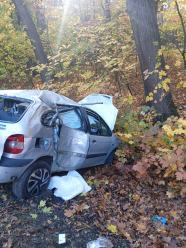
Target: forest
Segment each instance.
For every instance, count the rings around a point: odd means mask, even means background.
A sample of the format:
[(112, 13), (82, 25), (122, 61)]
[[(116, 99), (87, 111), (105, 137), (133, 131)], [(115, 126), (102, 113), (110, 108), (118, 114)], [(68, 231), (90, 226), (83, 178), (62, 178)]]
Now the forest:
[[(53, 91), (77, 101), (92, 93), (98, 93), (112, 95), (119, 112), (114, 132), (121, 139), (121, 144), (116, 153), (112, 167), (107, 166), (90, 169), (84, 172), (84, 176), (93, 189), (90, 193), (78, 197), (68, 202), (62, 202), (49, 194), (31, 200), (17, 201), (7, 189), (10, 185), (0, 185), (0, 247), (58, 247), (57, 234), (65, 232), (67, 236), (67, 242), (62, 247), (84, 248), (88, 242), (102, 236), (108, 237), (116, 248), (129, 247), (154, 247), (161, 248), (186, 247), (186, 226), (184, 221), (186, 204), (186, 0), (0, 0), (0, 90), (9, 89), (44, 89)], [(162, 223), (160, 219), (165, 217), (166, 223)]]

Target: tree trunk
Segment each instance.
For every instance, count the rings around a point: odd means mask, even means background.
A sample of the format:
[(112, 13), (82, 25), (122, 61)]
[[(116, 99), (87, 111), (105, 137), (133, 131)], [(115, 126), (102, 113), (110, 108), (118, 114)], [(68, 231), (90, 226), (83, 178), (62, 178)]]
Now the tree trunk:
[(181, 13), (179, 5), (177, 1), (175, 1), (177, 12), (179, 16), (181, 24), (181, 25), (183, 32), (184, 39), (183, 42), (183, 49), (181, 53), (183, 59), (184, 65), (184, 69), (186, 69), (186, 29), (183, 17)]
[[(37, 60), (37, 63), (40, 64), (47, 64), (47, 57), (44, 51), (44, 49), (41, 42), (40, 37), (38, 33), (34, 23), (30, 14), (25, 4), (22, 0), (12, 0), (16, 8), (17, 13), (21, 21), (24, 26), (27, 33), (33, 46), (35, 55)], [(41, 78), (43, 82), (46, 82), (47, 80), (46, 71), (47, 73), (46, 69), (41, 72)]]
[(38, 27), (40, 32), (42, 33), (47, 29), (47, 25), (45, 17), (45, 11), (44, 7), (38, 4), (38, 5), (35, 6), (34, 10), (36, 15), (37, 23), (37, 27)]
[[(157, 60), (158, 52), (160, 48), (160, 37), (157, 20), (157, 4), (155, 0), (127, 0), (127, 11), (129, 15), (133, 31), (137, 51), (140, 63), (142, 76), (143, 76), (145, 97), (154, 91), (156, 86), (161, 83), (158, 73), (155, 73), (155, 71)], [(161, 114), (162, 119), (166, 119), (168, 117), (172, 115), (177, 115), (177, 111), (173, 102), (171, 93), (165, 93), (162, 89), (158, 89), (156, 93), (154, 93), (154, 99), (149, 105), (154, 107), (159, 114)], [(160, 61), (161, 65), (159, 69), (163, 71), (165, 65), (163, 56), (161, 56)], [(145, 72), (150, 73), (148, 77), (145, 77)]]
[(104, 0), (104, 11), (105, 21), (107, 22), (111, 21), (111, 17), (110, 4), (110, 0)]

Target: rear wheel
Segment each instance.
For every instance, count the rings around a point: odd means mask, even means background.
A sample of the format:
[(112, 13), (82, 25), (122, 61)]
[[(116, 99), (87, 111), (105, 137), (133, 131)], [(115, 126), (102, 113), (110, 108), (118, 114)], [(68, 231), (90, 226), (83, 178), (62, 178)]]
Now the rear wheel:
[(50, 180), (51, 166), (45, 161), (40, 160), (34, 163), (25, 171), (21, 177), (14, 181), (12, 186), (13, 194), (19, 199), (26, 199), (35, 196), (37, 196), (44, 192), (47, 188)]

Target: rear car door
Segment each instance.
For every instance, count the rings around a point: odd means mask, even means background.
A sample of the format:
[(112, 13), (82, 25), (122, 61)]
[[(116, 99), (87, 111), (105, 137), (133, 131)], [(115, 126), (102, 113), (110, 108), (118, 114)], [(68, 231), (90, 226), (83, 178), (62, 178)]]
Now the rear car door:
[(67, 106), (63, 106), (65, 107), (60, 108), (59, 112), (60, 112), (59, 116), (62, 121), (62, 125), (60, 133), (60, 137), (58, 147), (56, 160), (55, 171), (66, 170), (72, 170), (81, 168), (84, 165), (89, 146), (89, 136), (85, 131), (85, 122), (79, 107)]
[(90, 143), (87, 156), (86, 165), (86, 166), (90, 166), (104, 164), (107, 157), (112, 147), (112, 133), (107, 124), (103, 121), (101, 117), (94, 112), (89, 110), (86, 110), (88, 123), (89, 129), (89, 143)]

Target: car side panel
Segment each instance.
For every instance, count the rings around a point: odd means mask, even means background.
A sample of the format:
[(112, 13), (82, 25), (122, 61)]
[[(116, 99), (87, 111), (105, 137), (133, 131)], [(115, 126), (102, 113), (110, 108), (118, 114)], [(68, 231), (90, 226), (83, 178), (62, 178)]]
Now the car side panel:
[(87, 155), (85, 165), (85, 167), (87, 167), (104, 164), (112, 145), (111, 143), (112, 139), (112, 137), (101, 136), (93, 135), (89, 135), (90, 145)]

